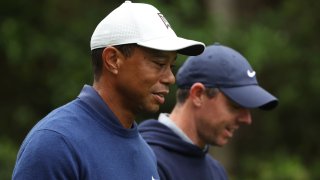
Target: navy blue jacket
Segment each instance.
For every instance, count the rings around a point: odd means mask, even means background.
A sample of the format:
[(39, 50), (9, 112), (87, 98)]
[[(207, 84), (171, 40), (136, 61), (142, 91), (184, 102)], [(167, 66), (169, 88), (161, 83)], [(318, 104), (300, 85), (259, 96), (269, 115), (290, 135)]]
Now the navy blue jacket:
[(166, 126), (156, 120), (146, 120), (139, 125), (139, 130), (142, 136), (147, 142), (151, 147), (157, 156), (158, 170), (161, 180), (226, 180), (227, 176), (224, 168), (220, 165), (218, 161), (214, 159), (205, 151), (194, 145), (184, 141)]
[(131, 129), (127, 129), (122, 126), (119, 121), (107, 105), (93, 88), (89, 86), (85, 86), (81, 92), (77, 99), (53, 111), (38, 123), (27, 136), (20, 148), (13, 174), (13, 180), (34, 180), (38, 179), (45, 180), (109, 180), (145, 180), (160, 179), (157, 171), (156, 158), (151, 149), (138, 133), (136, 122)]

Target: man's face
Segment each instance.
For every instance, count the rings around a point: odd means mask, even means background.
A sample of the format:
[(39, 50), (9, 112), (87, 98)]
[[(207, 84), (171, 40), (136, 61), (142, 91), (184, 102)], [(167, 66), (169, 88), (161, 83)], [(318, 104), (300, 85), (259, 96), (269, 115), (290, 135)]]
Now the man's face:
[(169, 86), (175, 82), (175, 78), (172, 71), (172, 67), (174, 66), (177, 54), (176, 52), (162, 51), (154, 50), (138, 46), (134, 50), (133, 54), (129, 57), (125, 58), (121, 62), (122, 64), (118, 74), (117, 81), (117, 89), (123, 96), (124, 94), (123, 102), (127, 108), (135, 113), (146, 112), (156, 112), (159, 110), (159, 106), (165, 102), (165, 97), (169, 92)]
[(222, 146), (226, 144), (230, 138), (232, 138), (235, 131), (243, 124), (247, 124), (247, 125), (251, 124), (251, 114), (249, 110), (241, 107), (233, 102), (222, 93), (218, 91), (218, 94), (212, 98), (206, 96), (203, 104), (199, 110), (197, 114), (196, 127), (197, 125), (197, 133), (201, 140), (206, 144), (210, 144), (220, 146)]

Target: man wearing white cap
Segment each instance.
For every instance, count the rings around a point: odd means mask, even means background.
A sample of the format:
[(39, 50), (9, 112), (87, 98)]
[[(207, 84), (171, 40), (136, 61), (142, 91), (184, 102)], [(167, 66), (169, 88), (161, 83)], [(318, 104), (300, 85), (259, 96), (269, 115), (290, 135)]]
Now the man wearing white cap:
[(94, 74), (94, 81), (93, 86), (85, 85), (77, 98), (71, 102), (54, 110), (33, 127), (22, 144), (18, 154), (13, 174), (13, 179), (47, 179), (81, 179), (100, 180), (104, 179), (135, 180), (159, 179), (156, 164), (156, 159), (152, 151), (139, 134), (135, 118), (138, 113), (159, 111), (159, 106), (164, 103), (165, 97), (169, 92), (168, 86), (176, 81), (171, 69), (175, 62), (177, 53), (188, 55), (199, 55), (204, 49), (203, 43), (178, 37), (162, 14), (154, 6), (126, 1), (109, 14), (98, 24), (91, 38), (92, 61)]
[(275, 97), (258, 85), (255, 72), (245, 58), (238, 52), (228, 47), (219, 44), (215, 44), (207, 47), (201, 55), (188, 58), (179, 70), (177, 74), (177, 102), (171, 114), (161, 113), (158, 120), (146, 120), (139, 125), (139, 130), (142, 136), (153, 149), (157, 157), (160, 178), (163, 180), (192, 180), (196, 179), (207, 180), (223, 180), (228, 179), (225, 171), (219, 162), (211, 157), (208, 153), (208, 149), (209, 145), (223, 146), (232, 138), (235, 131), (242, 125), (249, 125), (251, 121), (250, 109), (257, 108), (268, 110), (276, 107), (279, 101)]

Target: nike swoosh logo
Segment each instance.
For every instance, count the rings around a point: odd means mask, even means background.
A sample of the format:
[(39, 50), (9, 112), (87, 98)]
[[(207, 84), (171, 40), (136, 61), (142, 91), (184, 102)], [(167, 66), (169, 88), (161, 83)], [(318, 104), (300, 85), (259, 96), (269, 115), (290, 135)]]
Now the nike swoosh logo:
[(159, 179), (155, 179), (152, 175), (152, 180), (157, 180)]
[(256, 72), (254, 71), (247, 70), (247, 75), (251, 78), (253, 78), (256, 74)]

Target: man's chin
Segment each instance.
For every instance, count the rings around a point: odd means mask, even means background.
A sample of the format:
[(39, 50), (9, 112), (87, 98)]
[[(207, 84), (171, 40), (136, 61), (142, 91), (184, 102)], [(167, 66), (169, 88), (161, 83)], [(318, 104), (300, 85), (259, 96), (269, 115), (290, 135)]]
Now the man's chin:
[(227, 143), (215, 143), (211, 145), (218, 147), (222, 147)]
[(147, 111), (149, 113), (157, 113), (159, 111), (160, 107), (159, 105), (155, 105), (155, 106), (148, 108)]
[(158, 112), (160, 108), (160, 106), (158, 105), (152, 105), (154, 106), (143, 107), (145, 108), (140, 108), (138, 114), (144, 115), (149, 114), (153, 114)]
[(229, 141), (228, 139), (222, 139), (224, 140), (219, 140), (221, 141), (216, 142), (215, 146), (222, 147), (226, 145)]

